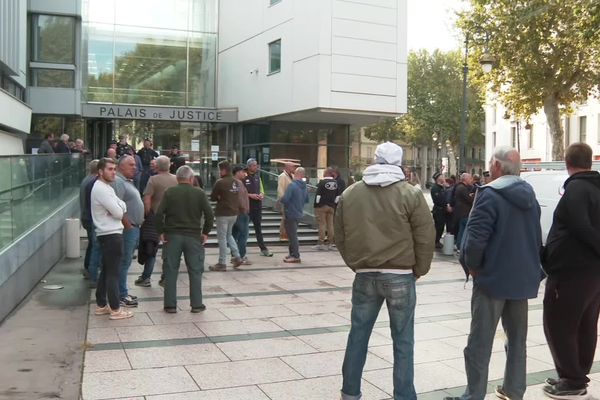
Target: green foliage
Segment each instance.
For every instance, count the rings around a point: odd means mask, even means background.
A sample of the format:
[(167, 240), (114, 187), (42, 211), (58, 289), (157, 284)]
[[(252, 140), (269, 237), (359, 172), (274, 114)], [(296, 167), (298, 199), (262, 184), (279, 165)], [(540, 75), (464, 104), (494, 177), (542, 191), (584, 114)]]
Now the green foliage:
[(567, 110), (574, 103), (583, 102), (597, 90), (600, 77), (600, 0), (470, 0), (471, 9), (461, 14), (458, 23), (462, 30), (470, 36), (475, 60), (486, 50), (496, 59), (496, 66), (489, 75), (478, 74), (478, 80), (489, 85), (512, 114), (520, 118), (526, 118), (537, 113), (543, 106), (554, 138), (553, 154), (555, 159), (563, 159), (563, 134), (559, 112)]
[[(411, 52), (408, 57), (408, 113), (397, 119), (388, 119), (366, 129), (365, 134), (368, 138), (380, 142), (388, 140), (403, 140), (412, 145), (423, 146), (432, 146), (432, 135), (435, 131), (440, 138), (449, 139), (454, 146), (458, 145), (460, 132), (460, 121), (462, 106), (462, 62), (460, 52), (451, 52), (445, 53), (437, 50), (432, 53), (424, 50), (416, 52)], [(484, 119), (483, 105), (483, 90), (478, 82), (469, 82), (468, 91), (468, 127), (467, 144), (480, 144), (483, 140), (481, 126)]]

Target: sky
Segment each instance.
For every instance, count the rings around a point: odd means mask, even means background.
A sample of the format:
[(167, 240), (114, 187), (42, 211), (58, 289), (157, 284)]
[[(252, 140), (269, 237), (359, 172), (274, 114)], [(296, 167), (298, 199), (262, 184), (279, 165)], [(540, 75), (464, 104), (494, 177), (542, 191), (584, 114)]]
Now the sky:
[(407, 27), (408, 31), (408, 50), (426, 49), (430, 51), (437, 49), (445, 51), (461, 48), (463, 40), (454, 25), (456, 19), (455, 15), (455, 11), (464, 7), (464, 1), (460, 0), (407, 0), (408, 8), (408, 23)]

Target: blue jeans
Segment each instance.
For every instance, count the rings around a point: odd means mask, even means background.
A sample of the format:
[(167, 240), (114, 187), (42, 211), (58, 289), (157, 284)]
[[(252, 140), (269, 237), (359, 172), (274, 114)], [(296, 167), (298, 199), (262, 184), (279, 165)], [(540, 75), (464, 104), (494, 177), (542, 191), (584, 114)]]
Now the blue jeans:
[(95, 227), (93, 225), (87, 230), (88, 244), (86, 251), (87, 271), (88, 269), (89, 277), (90, 281), (95, 283), (98, 279), (98, 270), (102, 262), (102, 255), (101, 248), (99, 243), (95, 231)]
[(239, 214), (233, 227), (232, 234), (238, 246), (239, 254), (242, 258), (246, 256), (246, 247), (247, 241), (249, 234), (249, 228), (250, 216), (247, 214)]
[(394, 357), (393, 379), (394, 383), (394, 399), (416, 400), (416, 392), (414, 386), (414, 316), (416, 301), (415, 278), (411, 273), (407, 275), (387, 273), (372, 272), (368, 273), (357, 273), (353, 284), (352, 299), (351, 324), (342, 370), (343, 375), (342, 400), (357, 400), (361, 398), (361, 377), (368, 349), (368, 342), (374, 325), (384, 300), (386, 301), (390, 319), (390, 328), (393, 341)]
[(139, 227), (131, 227), (133, 228), (123, 230), (123, 254), (119, 269), (119, 286), (120, 298), (122, 299), (128, 296), (127, 279), (128, 271), (132, 261), (132, 257), (135, 250), (138, 246), (139, 238)]
[(232, 235), (233, 226), (237, 220), (237, 216), (217, 216), (216, 219), (217, 235), (219, 247), (219, 256), (218, 260), (219, 264), (226, 265), (227, 255), (227, 247), (231, 248), (231, 253), (233, 257), (241, 257), (237, 245), (237, 244)]
[(470, 332), (467, 345), (464, 350), (465, 366), (467, 377), (467, 389), (460, 399), (469, 400), (482, 400), (486, 395), (488, 380), (488, 370), (496, 328), (500, 318), (507, 338), (505, 349), (507, 358), (505, 366), (503, 385), (504, 392), (512, 399), (518, 400), (522, 399), (526, 389), (526, 345), (528, 317), (528, 300), (509, 300), (495, 299), (488, 296), (476, 286), (474, 285), (471, 302), (471, 310), (472, 316)]

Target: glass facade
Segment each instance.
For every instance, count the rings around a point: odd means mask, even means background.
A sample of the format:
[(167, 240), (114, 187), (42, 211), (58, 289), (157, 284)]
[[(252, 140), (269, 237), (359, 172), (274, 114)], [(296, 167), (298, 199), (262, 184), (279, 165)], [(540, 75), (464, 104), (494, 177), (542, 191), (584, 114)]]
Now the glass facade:
[(30, 47), (31, 51), (30, 86), (70, 88), (75, 87), (75, 80), (74, 76), (76, 47), (76, 21), (74, 17), (34, 14), (31, 18), (31, 38)]
[(217, 10), (217, 0), (131, 0), (127, 1), (105, 0), (88, 0), (84, 6), (83, 21), (83, 88), (84, 102), (99, 102), (131, 104), (202, 107), (215, 107), (216, 77)]
[(301, 164), (307, 168), (307, 176), (311, 182), (316, 182), (325, 168), (330, 165), (336, 165), (344, 171), (343, 176), (347, 173), (350, 152), (349, 129), (348, 125), (340, 125), (309, 123), (281, 122), (273, 122), (269, 124), (260, 124), (244, 125), (243, 134), (242, 159), (256, 158), (264, 169), (272, 168), (277, 172), (280, 164), (271, 162), (275, 159), (295, 159), (300, 160)]

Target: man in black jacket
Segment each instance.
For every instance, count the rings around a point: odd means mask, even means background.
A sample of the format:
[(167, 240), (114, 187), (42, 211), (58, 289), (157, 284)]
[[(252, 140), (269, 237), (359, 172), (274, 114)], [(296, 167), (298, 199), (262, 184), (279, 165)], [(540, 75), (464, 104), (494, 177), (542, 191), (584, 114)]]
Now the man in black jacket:
[(435, 182), (431, 189), (431, 194), (433, 205), (432, 213), (435, 224), (436, 235), (435, 242), (435, 247), (440, 250), (443, 247), (440, 240), (444, 231), (444, 227), (446, 223), (446, 207), (447, 205), (444, 185), (445, 179), (441, 173), (437, 172), (432, 177)]
[(473, 204), (474, 196), (472, 184), (473, 184), (473, 179), (471, 175), (472, 174), (464, 173), (460, 175), (460, 181), (456, 186), (454, 190), (454, 194), (453, 217), (455, 221), (457, 233), (456, 242), (456, 247), (460, 250), (463, 236), (465, 231), (469, 215)]
[[(312, 248), (320, 251), (327, 250), (334, 250), (334, 213), (342, 191), (338, 184), (338, 182), (334, 177), (334, 171), (328, 167), (325, 171), (323, 180), (320, 181), (317, 188), (314, 204), (314, 210), (318, 225), (319, 237), (318, 244)], [(326, 244), (326, 235), (328, 244)]]
[(542, 262), (548, 276), (545, 293), (543, 318), (545, 335), (559, 376), (558, 380), (549, 378), (543, 390), (549, 397), (560, 399), (586, 398), (587, 394), (588, 375), (593, 363), (597, 339), (598, 320), (600, 311), (600, 173), (591, 170), (592, 162), (592, 149), (586, 143), (574, 143), (566, 149), (565, 160), (569, 177), (564, 184), (565, 192), (555, 210), (552, 224), (542, 258)]

